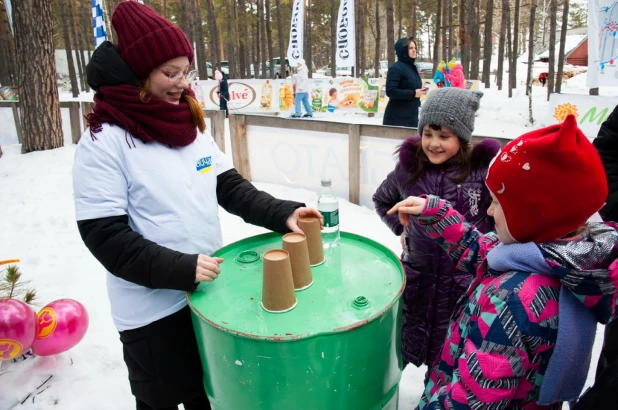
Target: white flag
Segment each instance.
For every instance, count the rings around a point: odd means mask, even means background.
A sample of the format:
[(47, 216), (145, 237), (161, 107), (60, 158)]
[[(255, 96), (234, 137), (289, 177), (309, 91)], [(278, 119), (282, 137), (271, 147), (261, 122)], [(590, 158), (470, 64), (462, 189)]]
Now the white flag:
[(341, 0), (340, 5), (337, 26), (337, 42), (336, 65), (342, 67), (348, 67), (355, 66), (356, 55), (355, 36), (355, 21), (354, 0)]
[(616, 2), (613, 0), (588, 0), (588, 61), (587, 86), (591, 88), (596, 88), (602, 86), (614, 86), (618, 85), (618, 43), (616, 40), (616, 24), (618, 9)]
[(304, 28), (304, 0), (295, 0), (293, 5), (292, 12), (290, 35), (287, 57), (291, 67), (296, 67), (298, 59), (303, 58)]

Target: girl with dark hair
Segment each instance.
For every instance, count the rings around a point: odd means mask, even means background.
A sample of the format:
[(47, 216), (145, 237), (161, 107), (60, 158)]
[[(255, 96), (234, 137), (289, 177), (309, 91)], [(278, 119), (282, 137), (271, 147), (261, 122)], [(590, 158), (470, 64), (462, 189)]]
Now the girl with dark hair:
[(472, 148), (470, 143), (475, 117), (482, 93), (453, 88), (442, 88), (431, 92), (424, 103), (419, 122), (420, 137), (411, 137), (404, 141), (398, 152), (399, 160), (395, 168), (374, 194), (373, 199), (377, 213), (395, 234), (402, 236), (403, 253), (401, 258), (407, 278), (403, 299), (402, 353), (404, 365), (410, 362), (417, 366), (426, 365), (431, 366), (438, 356), (445, 337), (449, 319), (457, 300), (463, 293), (470, 283), (471, 275), (457, 269), (448, 256), (421, 228), (413, 224), (403, 227), (396, 215), (386, 215), (387, 211), (397, 203), (411, 195), (434, 194), (448, 198), (457, 210), (471, 220), (485, 233), (493, 228), (493, 221), (485, 213), (492, 200), (484, 184), (484, 177), (491, 160), (499, 150), (500, 145), (496, 140), (488, 139)]

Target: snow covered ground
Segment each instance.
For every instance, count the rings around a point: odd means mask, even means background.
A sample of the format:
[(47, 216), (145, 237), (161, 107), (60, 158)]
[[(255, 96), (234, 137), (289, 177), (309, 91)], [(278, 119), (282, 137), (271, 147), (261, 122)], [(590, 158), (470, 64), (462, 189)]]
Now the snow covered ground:
[[(71, 298), (81, 301), (90, 314), (90, 327), (83, 341), (70, 351), (51, 357), (35, 357), (16, 363), (2, 362), (0, 366), (0, 409), (36, 409), (59, 408), (65, 410), (83, 410), (132, 409), (134, 405), (127, 381), (127, 373), (122, 357), (121, 345), (109, 314), (109, 303), (106, 295), (104, 270), (83, 245), (75, 225), (71, 173), (75, 146), (69, 145), (59, 149), (20, 155), (20, 146), (10, 143), (12, 122), (0, 115), (4, 156), (0, 160), (0, 260), (21, 258), (19, 266), (26, 280), (31, 280), (38, 290), (38, 309), (58, 298)], [(486, 90), (476, 122), (475, 135), (513, 137), (543, 125), (540, 121), (531, 126), (528, 122), (528, 100), (522, 87), (515, 90), (513, 99), (508, 99), (506, 90), (498, 92), (492, 84), (492, 89)], [(384, 244), (398, 254), (400, 250), (399, 242), (373, 212), (340, 199), (341, 229), (366, 236)], [(400, 410), (413, 409), (420, 398), (426, 368), (407, 367), (404, 371), (400, 386)], [(243, 220), (220, 210), (224, 242), (228, 244), (242, 238), (264, 232), (264, 229), (244, 224)], [(315, 207), (317, 196), (315, 192), (259, 182), (258, 187), (280, 198), (298, 200)], [(546, 88), (533, 87), (533, 102), (536, 119), (547, 111)], [(564, 92), (588, 94), (584, 74), (568, 80)], [(333, 121), (372, 123), (381, 124), (382, 118), (371, 118), (354, 115), (327, 118)], [(599, 326), (590, 374), (593, 376), (599, 352), (602, 328)], [(70, 142), (67, 114), (64, 120), (65, 140)], [(618, 95), (617, 88), (600, 91), (606, 95)], [(523, 72), (518, 78), (525, 79)], [(588, 385), (593, 382), (589, 376)]]

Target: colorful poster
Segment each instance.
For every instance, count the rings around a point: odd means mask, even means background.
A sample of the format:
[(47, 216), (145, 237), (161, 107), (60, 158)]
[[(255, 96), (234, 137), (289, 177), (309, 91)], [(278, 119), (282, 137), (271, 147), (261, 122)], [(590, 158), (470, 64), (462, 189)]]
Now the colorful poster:
[(589, 0), (588, 7), (588, 63), (587, 86), (591, 88), (596, 88), (602, 86), (614, 86), (618, 85), (618, 43), (616, 39), (618, 31), (618, 2), (611, 0)]
[(563, 122), (567, 115), (571, 114), (575, 115), (579, 127), (588, 138), (595, 138), (602, 124), (609, 116), (618, 103), (618, 97), (559, 94), (551, 94), (546, 118), (544, 122), (546, 126)]

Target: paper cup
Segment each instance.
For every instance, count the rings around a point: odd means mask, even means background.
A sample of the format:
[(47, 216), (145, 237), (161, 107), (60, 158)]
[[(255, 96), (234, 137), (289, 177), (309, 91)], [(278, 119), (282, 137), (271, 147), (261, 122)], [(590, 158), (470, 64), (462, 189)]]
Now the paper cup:
[(298, 233), (289, 233), (283, 236), (283, 249), (289, 253), (294, 285), (296, 291), (302, 290), (308, 288), (313, 284), (313, 280), (312, 276), (306, 237), (304, 234)]
[(309, 256), (311, 266), (316, 266), (322, 264), (324, 261), (324, 254), (322, 240), (320, 220), (316, 217), (300, 217), (298, 220), (298, 225), (304, 233), (306, 237)]
[(297, 303), (289, 255), (287, 251), (279, 249), (275, 249), (266, 252), (263, 257), (263, 284), (261, 305), (266, 311), (278, 313), (289, 311), (295, 307)]

